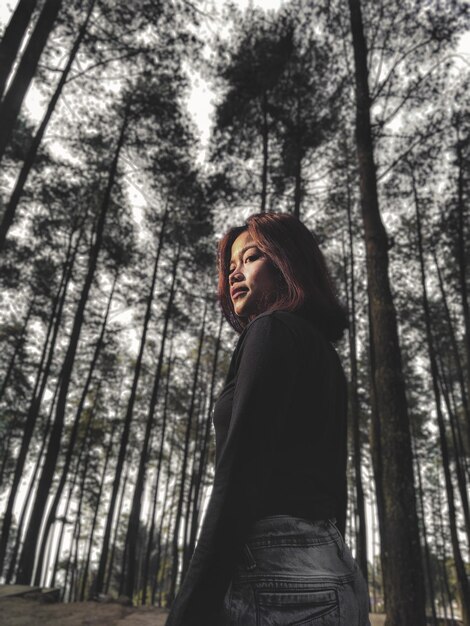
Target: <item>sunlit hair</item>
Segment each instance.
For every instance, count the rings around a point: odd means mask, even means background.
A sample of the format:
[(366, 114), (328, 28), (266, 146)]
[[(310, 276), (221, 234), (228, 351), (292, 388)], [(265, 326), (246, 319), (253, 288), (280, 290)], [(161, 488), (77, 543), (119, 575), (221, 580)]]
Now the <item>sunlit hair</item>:
[(278, 274), (279, 289), (266, 311), (282, 310), (296, 312), (311, 320), (331, 341), (339, 340), (348, 324), (347, 315), (336, 294), (324, 257), (312, 232), (297, 218), (292, 214), (267, 212), (252, 215), (248, 217), (245, 224), (231, 228), (218, 243), (218, 296), (220, 305), (228, 323), (240, 334), (249, 322), (247, 318), (240, 317), (235, 314), (230, 296), (229, 271), (232, 244), (242, 232), (247, 231), (256, 244), (269, 260)]

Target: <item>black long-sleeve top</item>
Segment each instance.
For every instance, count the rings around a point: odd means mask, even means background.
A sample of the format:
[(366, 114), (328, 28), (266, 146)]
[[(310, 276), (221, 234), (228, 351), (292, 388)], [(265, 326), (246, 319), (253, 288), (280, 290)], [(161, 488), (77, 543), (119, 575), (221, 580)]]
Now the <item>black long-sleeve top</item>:
[(346, 514), (347, 404), (346, 380), (339, 358), (333, 346), (313, 324), (298, 313), (277, 311), (258, 315), (241, 333), (232, 357), (224, 387), (216, 403), (213, 416), (216, 435), (216, 468), (213, 488), (197, 545), (181, 588), (171, 610), (167, 626), (218, 626), (217, 618), (237, 560), (251, 524), (257, 519), (270, 514), (288, 514), (313, 520), (335, 517), (343, 534)]

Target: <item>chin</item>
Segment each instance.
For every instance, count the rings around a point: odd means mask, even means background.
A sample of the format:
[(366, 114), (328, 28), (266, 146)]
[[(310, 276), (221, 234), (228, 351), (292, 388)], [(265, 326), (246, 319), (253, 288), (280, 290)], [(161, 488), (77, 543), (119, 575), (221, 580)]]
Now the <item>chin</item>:
[(236, 315), (240, 318), (246, 319), (247, 318), (250, 316), (250, 312), (245, 309), (247, 308), (243, 307), (239, 307), (241, 308), (234, 308), (234, 311)]

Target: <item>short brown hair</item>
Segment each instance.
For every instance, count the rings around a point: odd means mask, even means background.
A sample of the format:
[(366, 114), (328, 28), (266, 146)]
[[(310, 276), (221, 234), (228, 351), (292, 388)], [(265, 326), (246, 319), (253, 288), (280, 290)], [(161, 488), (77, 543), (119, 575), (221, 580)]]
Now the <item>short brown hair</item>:
[(220, 305), (228, 322), (240, 334), (249, 321), (235, 314), (230, 296), (230, 290), (228, 276), (232, 244), (242, 232), (247, 231), (280, 275), (280, 288), (273, 304), (269, 307), (269, 311), (279, 310), (296, 311), (308, 318), (332, 341), (338, 340), (348, 326), (348, 317), (336, 294), (324, 257), (313, 234), (297, 217), (290, 213), (267, 212), (250, 215), (242, 226), (233, 227), (223, 236), (218, 245), (218, 296)]

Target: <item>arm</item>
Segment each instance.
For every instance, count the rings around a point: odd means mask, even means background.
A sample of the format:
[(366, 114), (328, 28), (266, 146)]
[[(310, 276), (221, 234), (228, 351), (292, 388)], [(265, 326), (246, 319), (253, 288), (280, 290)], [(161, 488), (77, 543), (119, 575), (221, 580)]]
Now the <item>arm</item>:
[(217, 465), (212, 493), (197, 546), (186, 577), (175, 604), (175, 620), (172, 612), (167, 626), (180, 626), (217, 626), (217, 618), (238, 557), (250, 525), (257, 517), (279, 443), (279, 431), (283, 420), (287, 418), (299, 359), (290, 330), (283, 322), (268, 314), (259, 317), (249, 326), (240, 346), (236, 363), (236, 379), (230, 427), (226, 443)]

